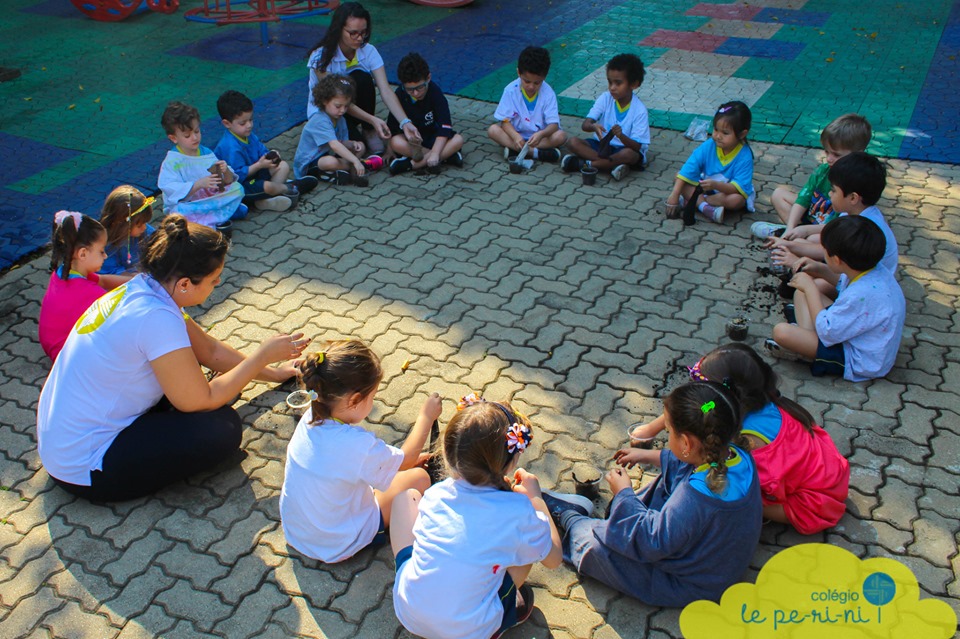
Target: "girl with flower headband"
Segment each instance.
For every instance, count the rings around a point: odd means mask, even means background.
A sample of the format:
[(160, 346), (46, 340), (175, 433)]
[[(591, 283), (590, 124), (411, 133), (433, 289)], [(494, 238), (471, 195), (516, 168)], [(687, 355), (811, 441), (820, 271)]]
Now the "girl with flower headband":
[(713, 118), (713, 136), (696, 149), (677, 174), (673, 188), (665, 203), (666, 218), (677, 218), (685, 204), (695, 198), (696, 210), (705, 218), (716, 223), (723, 223), (725, 211), (744, 209), (753, 212), (755, 195), (752, 182), (753, 172), (753, 155), (747, 140), (747, 135), (751, 125), (752, 117), (749, 107), (739, 100), (721, 104)]
[[(836, 525), (845, 512), (845, 502), (848, 496), (850, 472), (847, 460), (841, 455), (827, 432), (815, 423), (811, 414), (797, 403), (781, 395), (778, 389), (778, 377), (770, 366), (752, 348), (743, 344), (731, 343), (711, 351), (690, 369), (691, 380), (719, 381), (737, 396), (743, 414), (742, 441), (756, 462), (761, 488), (764, 518), (791, 525), (802, 534), (812, 534)], [(634, 431), (635, 436), (652, 437), (662, 429), (664, 420), (662, 416)], [(644, 455), (635, 450), (618, 451), (618, 461), (627, 467), (637, 463)]]
[[(762, 518), (761, 496), (755, 465), (749, 454), (733, 443), (740, 429), (740, 411), (735, 397), (719, 383), (691, 382), (675, 389), (665, 400), (663, 422), (669, 434), (668, 446), (661, 451), (639, 450), (645, 462), (662, 467), (660, 477), (638, 494), (634, 492), (630, 478), (624, 468), (613, 469), (606, 474), (614, 497), (606, 520), (591, 519), (566, 496), (547, 494), (544, 498), (565, 534), (563, 540), (564, 557), (579, 571), (650, 605), (680, 607), (699, 599), (718, 600), (724, 591), (737, 581), (748, 567), (759, 540)], [(624, 451), (618, 451), (614, 458), (623, 463)]]
[(322, 351), (307, 356), (300, 366), (301, 382), (312, 398), (309, 409), (302, 416), (288, 445), (284, 479), (280, 499), (280, 512), (283, 530), (288, 543), (304, 555), (329, 563), (343, 561), (368, 546), (385, 545), (394, 497), (408, 490), (421, 494), (430, 484), (429, 476), (422, 466), (430, 456), (421, 452), (432, 425), (441, 413), (441, 399), (435, 392), (424, 402), (416, 422), (400, 449), (389, 445), (358, 424), (368, 417), (383, 374), (378, 356), (358, 340), (329, 341)]
[(390, 537), (397, 564), (393, 598), (396, 615), (407, 630), (428, 639), (455, 638), (489, 639), (526, 620), (533, 611), (533, 593), (525, 581), (535, 561), (554, 569), (562, 563), (560, 539), (544, 502), (537, 477), (518, 467), (519, 457), (531, 442), (532, 428), (529, 420), (505, 402), (488, 402), (472, 394), (463, 398), (442, 436), (442, 452), (451, 477), (432, 486), (421, 496), (415, 491), (407, 491), (396, 498)]
[(73, 326), (90, 305), (106, 292), (123, 283), (126, 278), (97, 274), (104, 262), (107, 233), (101, 223), (78, 212), (60, 211), (55, 214), (52, 230), (51, 276), (41, 306), (39, 321), (39, 339), (44, 352), (55, 361)]
[(100, 216), (100, 222), (107, 231), (106, 258), (100, 270), (101, 274), (133, 275), (140, 262), (140, 240), (153, 234), (156, 230), (148, 224), (152, 218), (154, 198), (145, 196), (141, 191), (131, 185), (122, 185), (110, 192), (105, 201)]

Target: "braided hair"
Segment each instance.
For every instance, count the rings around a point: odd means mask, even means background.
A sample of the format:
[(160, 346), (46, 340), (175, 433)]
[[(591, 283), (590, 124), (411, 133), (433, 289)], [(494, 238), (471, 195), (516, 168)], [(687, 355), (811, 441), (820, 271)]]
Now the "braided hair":
[(311, 412), (314, 424), (331, 417), (333, 407), (338, 401), (355, 393), (365, 397), (376, 390), (382, 378), (383, 374), (379, 358), (366, 344), (357, 340), (327, 341), (322, 350), (308, 355), (300, 365), (301, 381), (305, 389), (316, 394), (311, 404)]
[(471, 484), (479, 486), (490, 486), (509, 492), (511, 488), (504, 475), (516, 457), (522, 452), (522, 448), (516, 448), (512, 453), (508, 445), (508, 431), (514, 422), (529, 429), (531, 425), (527, 418), (513, 409), (508, 402), (490, 402), (482, 401), (466, 407), (456, 413), (445, 429), (442, 442), (444, 459), (452, 474), (461, 477)]
[(783, 396), (778, 389), (779, 378), (770, 365), (765, 361), (748, 345), (737, 343), (731, 343), (713, 350), (702, 358), (699, 364), (700, 373), (709, 380), (720, 382), (731, 390), (739, 402), (744, 415), (757, 411), (771, 402), (789, 414), (803, 425), (812, 436), (815, 421), (812, 415), (796, 402)]
[(718, 383), (707, 381), (687, 383), (673, 390), (664, 402), (664, 409), (676, 434), (689, 434), (701, 442), (705, 464), (709, 465), (706, 484), (714, 494), (721, 494), (726, 487), (728, 450), (730, 444), (739, 433), (741, 420), (739, 404), (731, 392)]

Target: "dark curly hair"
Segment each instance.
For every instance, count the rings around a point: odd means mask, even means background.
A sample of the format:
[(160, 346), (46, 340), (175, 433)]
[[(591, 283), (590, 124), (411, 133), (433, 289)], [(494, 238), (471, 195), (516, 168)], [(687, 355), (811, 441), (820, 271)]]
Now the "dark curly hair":
[(645, 76), (645, 71), (644, 66), (639, 57), (633, 54), (625, 53), (616, 55), (607, 63), (606, 68), (609, 72), (611, 70), (624, 72), (629, 83), (637, 82), (639, 87), (642, 83)]
[(415, 52), (410, 52), (402, 58), (398, 64), (397, 71), (398, 78), (401, 83), (411, 83), (425, 80), (430, 74), (430, 69), (428, 64), (424, 58), (419, 54)]
[(313, 102), (319, 109), (323, 110), (324, 105), (338, 95), (348, 97), (352, 103), (357, 89), (352, 77), (336, 74), (328, 74), (320, 79), (313, 89), (312, 94)]

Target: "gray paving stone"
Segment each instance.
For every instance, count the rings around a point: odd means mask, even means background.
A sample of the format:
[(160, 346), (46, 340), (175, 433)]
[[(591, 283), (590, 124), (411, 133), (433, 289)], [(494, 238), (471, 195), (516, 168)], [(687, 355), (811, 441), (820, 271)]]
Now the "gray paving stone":
[(146, 571), (158, 555), (174, 546), (175, 542), (165, 538), (157, 531), (153, 531), (143, 538), (133, 542), (117, 560), (106, 564), (101, 569), (111, 580), (115, 585), (122, 585), (127, 583), (131, 577), (141, 574)]
[[(188, 621), (204, 632), (210, 632), (217, 623), (233, 614), (231, 606), (224, 604), (215, 594), (193, 588), (187, 580), (177, 580), (173, 587), (158, 594), (153, 601), (163, 607), (169, 615)], [(262, 619), (256, 626), (262, 626)]]
[(227, 637), (244, 638), (254, 636), (262, 631), (266, 620), (270, 618), (274, 611), (281, 609), (287, 604), (288, 598), (283, 594), (271, 583), (265, 583), (259, 589), (242, 600), (229, 617), (219, 622), (216, 626), (216, 632)]
[(65, 606), (56, 612), (48, 615), (43, 620), (42, 625), (47, 628), (59, 639), (86, 639), (91, 636), (105, 639), (111, 639), (119, 635), (119, 629), (111, 626), (106, 618), (102, 616), (88, 613), (75, 603), (67, 602)]

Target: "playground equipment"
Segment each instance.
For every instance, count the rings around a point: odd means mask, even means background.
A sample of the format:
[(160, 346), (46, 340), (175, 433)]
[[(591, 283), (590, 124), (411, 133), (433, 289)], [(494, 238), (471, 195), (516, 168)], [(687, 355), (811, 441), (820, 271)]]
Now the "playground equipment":
[[(80, 11), (94, 20), (112, 22), (120, 21), (126, 18), (138, 10), (142, 0), (71, 0), (72, 4)], [(171, 14), (179, 8), (179, 0), (146, 0), (147, 7), (156, 12)]]

